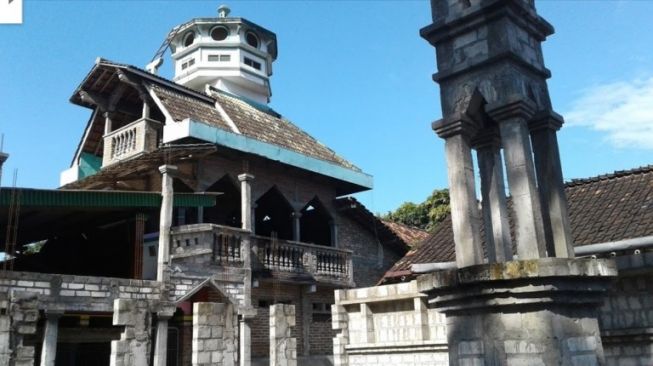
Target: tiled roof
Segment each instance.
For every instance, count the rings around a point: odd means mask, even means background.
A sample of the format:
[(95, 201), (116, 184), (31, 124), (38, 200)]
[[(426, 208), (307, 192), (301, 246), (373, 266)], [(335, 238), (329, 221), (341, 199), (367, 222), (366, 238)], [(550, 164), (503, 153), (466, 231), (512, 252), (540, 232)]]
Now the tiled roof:
[(426, 230), (421, 229), (399, 223), (392, 222), (387, 220), (381, 220), (381, 222), (391, 230), (398, 236), (406, 243), (411, 246), (427, 238), (429, 234)]
[[(591, 178), (573, 180), (566, 184), (566, 193), (568, 198), (571, 229), (575, 247), (579, 246), (653, 235), (653, 165)], [(386, 277), (392, 277), (392, 273), (404, 273), (409, 270), (414, 263), (425, 263), (455, 261), (455, 256), (451, 218), (447, 217), (426, 239), (416, 245), (387, 272)]]
[[(326, 161), (356, 172), (362, 172), (359, 168), (338, 155), (326, 146), (268, 107), (240, 99), (229, 94), (217, 91), (210, 96), (175, 83), (167, 79), (133, 66), (98, 58), (95, 66), (78, 87), (71, 98), (73, 103), (93, 108), (93, 106), (79, 97), (79, 90), (87, 90), (98, 93), (113, 89), (119, 84), (116, 72), (128, 72), (135, 76), (138, 81), (150, 85), (175, 122), (189, 119), (206, 123), (230, 132), (234, 132), (225, 118), (215, 107), (216, 100), (243, 135), (263, 142), (279, 146), (310, 157)], [(101, 137), (102, 126), (94, 126)], [(102, 143), (100, 139), (94, 143)], [(97, 150), (94, 145), (91, 150)]]

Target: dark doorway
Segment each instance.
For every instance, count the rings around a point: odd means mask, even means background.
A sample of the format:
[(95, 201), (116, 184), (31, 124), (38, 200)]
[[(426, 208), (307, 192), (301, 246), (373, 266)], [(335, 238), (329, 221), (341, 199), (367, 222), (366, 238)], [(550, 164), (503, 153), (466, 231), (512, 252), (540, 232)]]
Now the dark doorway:
[(57, 343), (57, 354), (55, 364), (55, 366), (87, 366), (91, 365), (96, 366), (109, 366), (110, 362), (111, 345), (110, 342), (103, 342), (99, 343)]

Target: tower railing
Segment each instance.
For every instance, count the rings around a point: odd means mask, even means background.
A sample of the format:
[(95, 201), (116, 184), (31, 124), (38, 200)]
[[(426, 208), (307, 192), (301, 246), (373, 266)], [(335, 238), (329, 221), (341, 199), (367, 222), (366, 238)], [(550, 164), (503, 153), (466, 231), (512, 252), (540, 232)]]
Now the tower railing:
[(120, 161), (153, 151), (157, 147), (158, 139), (158, 135), (161, 128), (161, 122), (146, 118), (141, 118), (124, 126), (104, 135), (104, 149), (102, 166), (104, 167)]

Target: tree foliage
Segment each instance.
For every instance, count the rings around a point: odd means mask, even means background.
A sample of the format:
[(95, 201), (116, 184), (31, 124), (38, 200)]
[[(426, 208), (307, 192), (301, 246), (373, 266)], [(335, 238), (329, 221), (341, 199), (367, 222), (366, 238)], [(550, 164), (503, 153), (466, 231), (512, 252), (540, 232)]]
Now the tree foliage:
[(450, 209), (449, 202), (449, 193), (447, 189), (436, 189), (427, 197), (425, 201), (417, 204), (410, 202), (405, 202), (394, 211), (390, 211), (381, 217), (383, 219), (427, 230), (431, 230), (448, 215)]

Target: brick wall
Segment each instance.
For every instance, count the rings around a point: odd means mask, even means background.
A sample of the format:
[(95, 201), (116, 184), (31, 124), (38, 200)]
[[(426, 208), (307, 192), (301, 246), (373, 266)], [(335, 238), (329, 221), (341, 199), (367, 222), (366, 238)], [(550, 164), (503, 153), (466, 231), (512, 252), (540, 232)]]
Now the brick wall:
[(402, 256), (387, 248), (383, 247), (374, 235), (357, 223), (341, 215), (339, 219), (338, 231), (339, 247), (353, 251), (354, 280), (357, 287), (367, 287), (376, 285), (386, 271), (392, 267)]
[(642, 274), (628, 277), (621, 277), (613, 286), (608, 296), (600, 310), (600, 315), (599, 319), (606, 362), (607, 366), (618, 365), (653, 365), (653, 349), (650, 338), (650, 331), (653, 327), (653, 274)]

